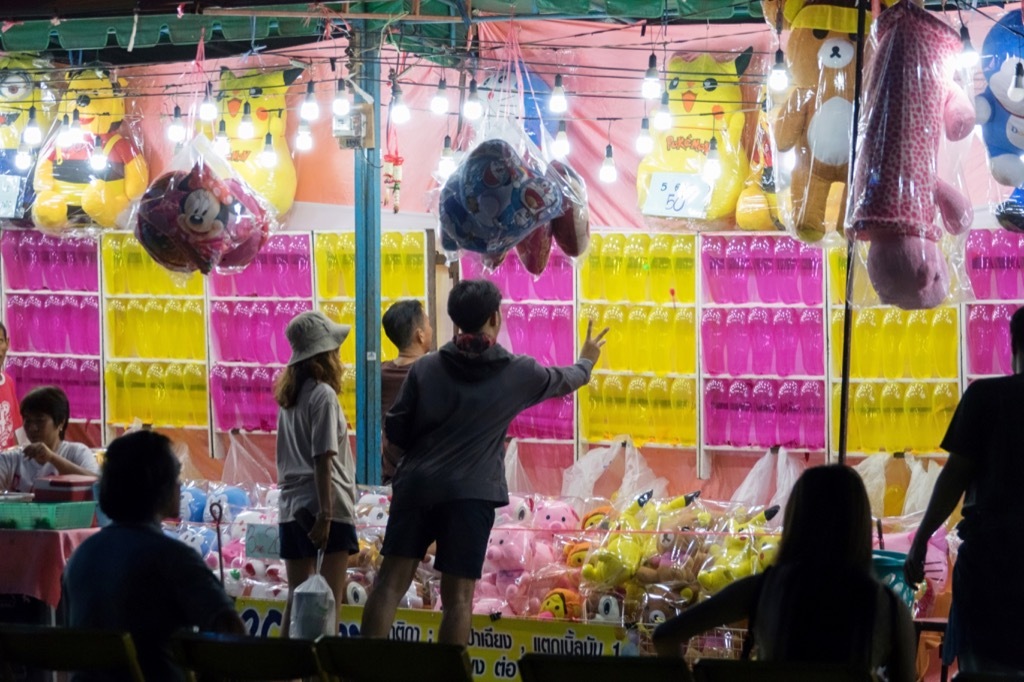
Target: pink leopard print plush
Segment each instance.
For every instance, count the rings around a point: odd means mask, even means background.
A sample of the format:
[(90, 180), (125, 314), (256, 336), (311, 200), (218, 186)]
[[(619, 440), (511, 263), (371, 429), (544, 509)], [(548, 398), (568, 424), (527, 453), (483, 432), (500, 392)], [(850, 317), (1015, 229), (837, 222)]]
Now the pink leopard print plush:
[(954, 57), (962, 50), (958, 32), (909, 0), (903, 0), (882, 13), (877, 23), (877, 49), (868, 75), (865, 103), (867, 113), (862, 125), (862, 139), (855, 170), (852, 230), (856, 238), (870, 241), (867, 265), (869, 277), (882, 302), (906, 309), (930, 308), (940, 304), (948, 294), (949, 276), (940, 244), (941, 231), (935, 223), (936, 208), (948, 233), (960, 234), (969, 229), (973, 216), (970, 200), (937, 176), (937, 155), (942, 133), (951, 140), (960, 140), (971, 132), (975, 119), (973, 105), (965, 92), (953, 80)]

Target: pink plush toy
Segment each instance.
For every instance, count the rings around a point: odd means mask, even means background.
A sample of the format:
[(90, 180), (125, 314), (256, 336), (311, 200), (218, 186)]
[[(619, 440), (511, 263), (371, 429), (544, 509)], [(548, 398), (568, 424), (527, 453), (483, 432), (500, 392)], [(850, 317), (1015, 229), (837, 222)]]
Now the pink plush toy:
[(521, 586), (527, 574), (527, 567), (533, 562), (533, 545), (530, 528), (515, 526), (502, 526), (491, 531), (480, 583), (493, 585), (493, 590), (482, 584), (481, 597), (494, 597), (511, 603), (520, 601), (517, 597)]
[(508, 504), (496, 510), (495, 526), (510, 524), (521, 525), (529, 525), (533, 516), (534, 503), (533, 498), (510, 494)]
[(953, 58), (963, 46), (957, 32), (910, 0), (902, 0), (881, 14), (876, 27), (878, 41), (867, 82), (861, 140), (855, 169), (852, 229), (856, 239), (871, 241), (867, 263), (869, 277), (882, 302), (906, 309), (932, 308), (940, 304), (948, 294), (949, 276), (939, 241), (942, 233), (934, 221), (938, 210), (946, 231), (957, 236), (969, 229), (973, 216), (969, 199), (937, 176), (937, 155), (942, 133), (950, 140), (961, 140), (972, 131), (975, 121), (973, 106), (966, 93), (953, 80)]

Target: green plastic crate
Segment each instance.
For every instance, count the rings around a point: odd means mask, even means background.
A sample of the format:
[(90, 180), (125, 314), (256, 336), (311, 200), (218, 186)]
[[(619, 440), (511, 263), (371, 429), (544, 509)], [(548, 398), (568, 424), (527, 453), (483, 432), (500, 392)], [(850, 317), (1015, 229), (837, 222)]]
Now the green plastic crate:
[(87, 528), (92, 527), (95, 513), (96, 501), (83, 501), (81, 502), (37, 503), (11, 502), (0, 503), (0, 529), (34, 529), (57, 530)]

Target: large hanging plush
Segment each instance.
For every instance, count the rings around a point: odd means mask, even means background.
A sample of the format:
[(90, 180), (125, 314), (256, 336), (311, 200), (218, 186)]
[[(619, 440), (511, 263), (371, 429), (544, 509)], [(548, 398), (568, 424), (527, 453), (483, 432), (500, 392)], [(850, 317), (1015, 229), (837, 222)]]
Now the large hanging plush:
[(953, 81), (954, 58), (963, 49), (958, 32), (910, 0), (903, 0), (883, 12), (878, 19), (876, 52), (868, 75), (853, 191), (852, 232), (857, 239), (870, 241), (867, 263), (868, 275), (882, 303), (909, 309), (934, 308), (946, 298), (949, 288), (949, 275), (941, 244), (942, 230), (934, 223), (937, 211), (948, 234), (962, 234), (968, 230), (974, 217), (970, 199), (939, 177), (938, 150), (943, 137), (956, 141), (970, 135), (975, 122), (974, 109), (965, 91)]
[(48, 74), (53, 67), (49, 61), (32, 54), (8, 54), (0, 57), (0, 219), (22, 220), (26, 215), (34, 198), (32, 187), (32, 175), (36, 151), (49, 130), (56, 103), (53, 91), (49, 89)]

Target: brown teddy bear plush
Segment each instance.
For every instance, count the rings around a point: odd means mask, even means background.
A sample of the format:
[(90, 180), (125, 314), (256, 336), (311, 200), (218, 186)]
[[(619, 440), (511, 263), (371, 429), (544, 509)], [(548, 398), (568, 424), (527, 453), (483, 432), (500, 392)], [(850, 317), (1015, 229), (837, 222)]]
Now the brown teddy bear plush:
[[(808, 242), (819, 241), (833, 225), (826, 225), (826, 210), (830, 190), (836, 182), (844, 185), (838, 212), (841, 217), (845, 212), (852, 109), (856, 60), (857, 16), (855, 0), (785, 0), (784, 15), (789, 24), (790, 32), (785, 52), (793, 87), (775, 121), (774, 131), (777, 148), (783, 157), (793, 153), (790, 187), (792, 226), (801, 240)], [(776, 169), (785, 173), (787, 163), (781, 158), (775, 160)]]

